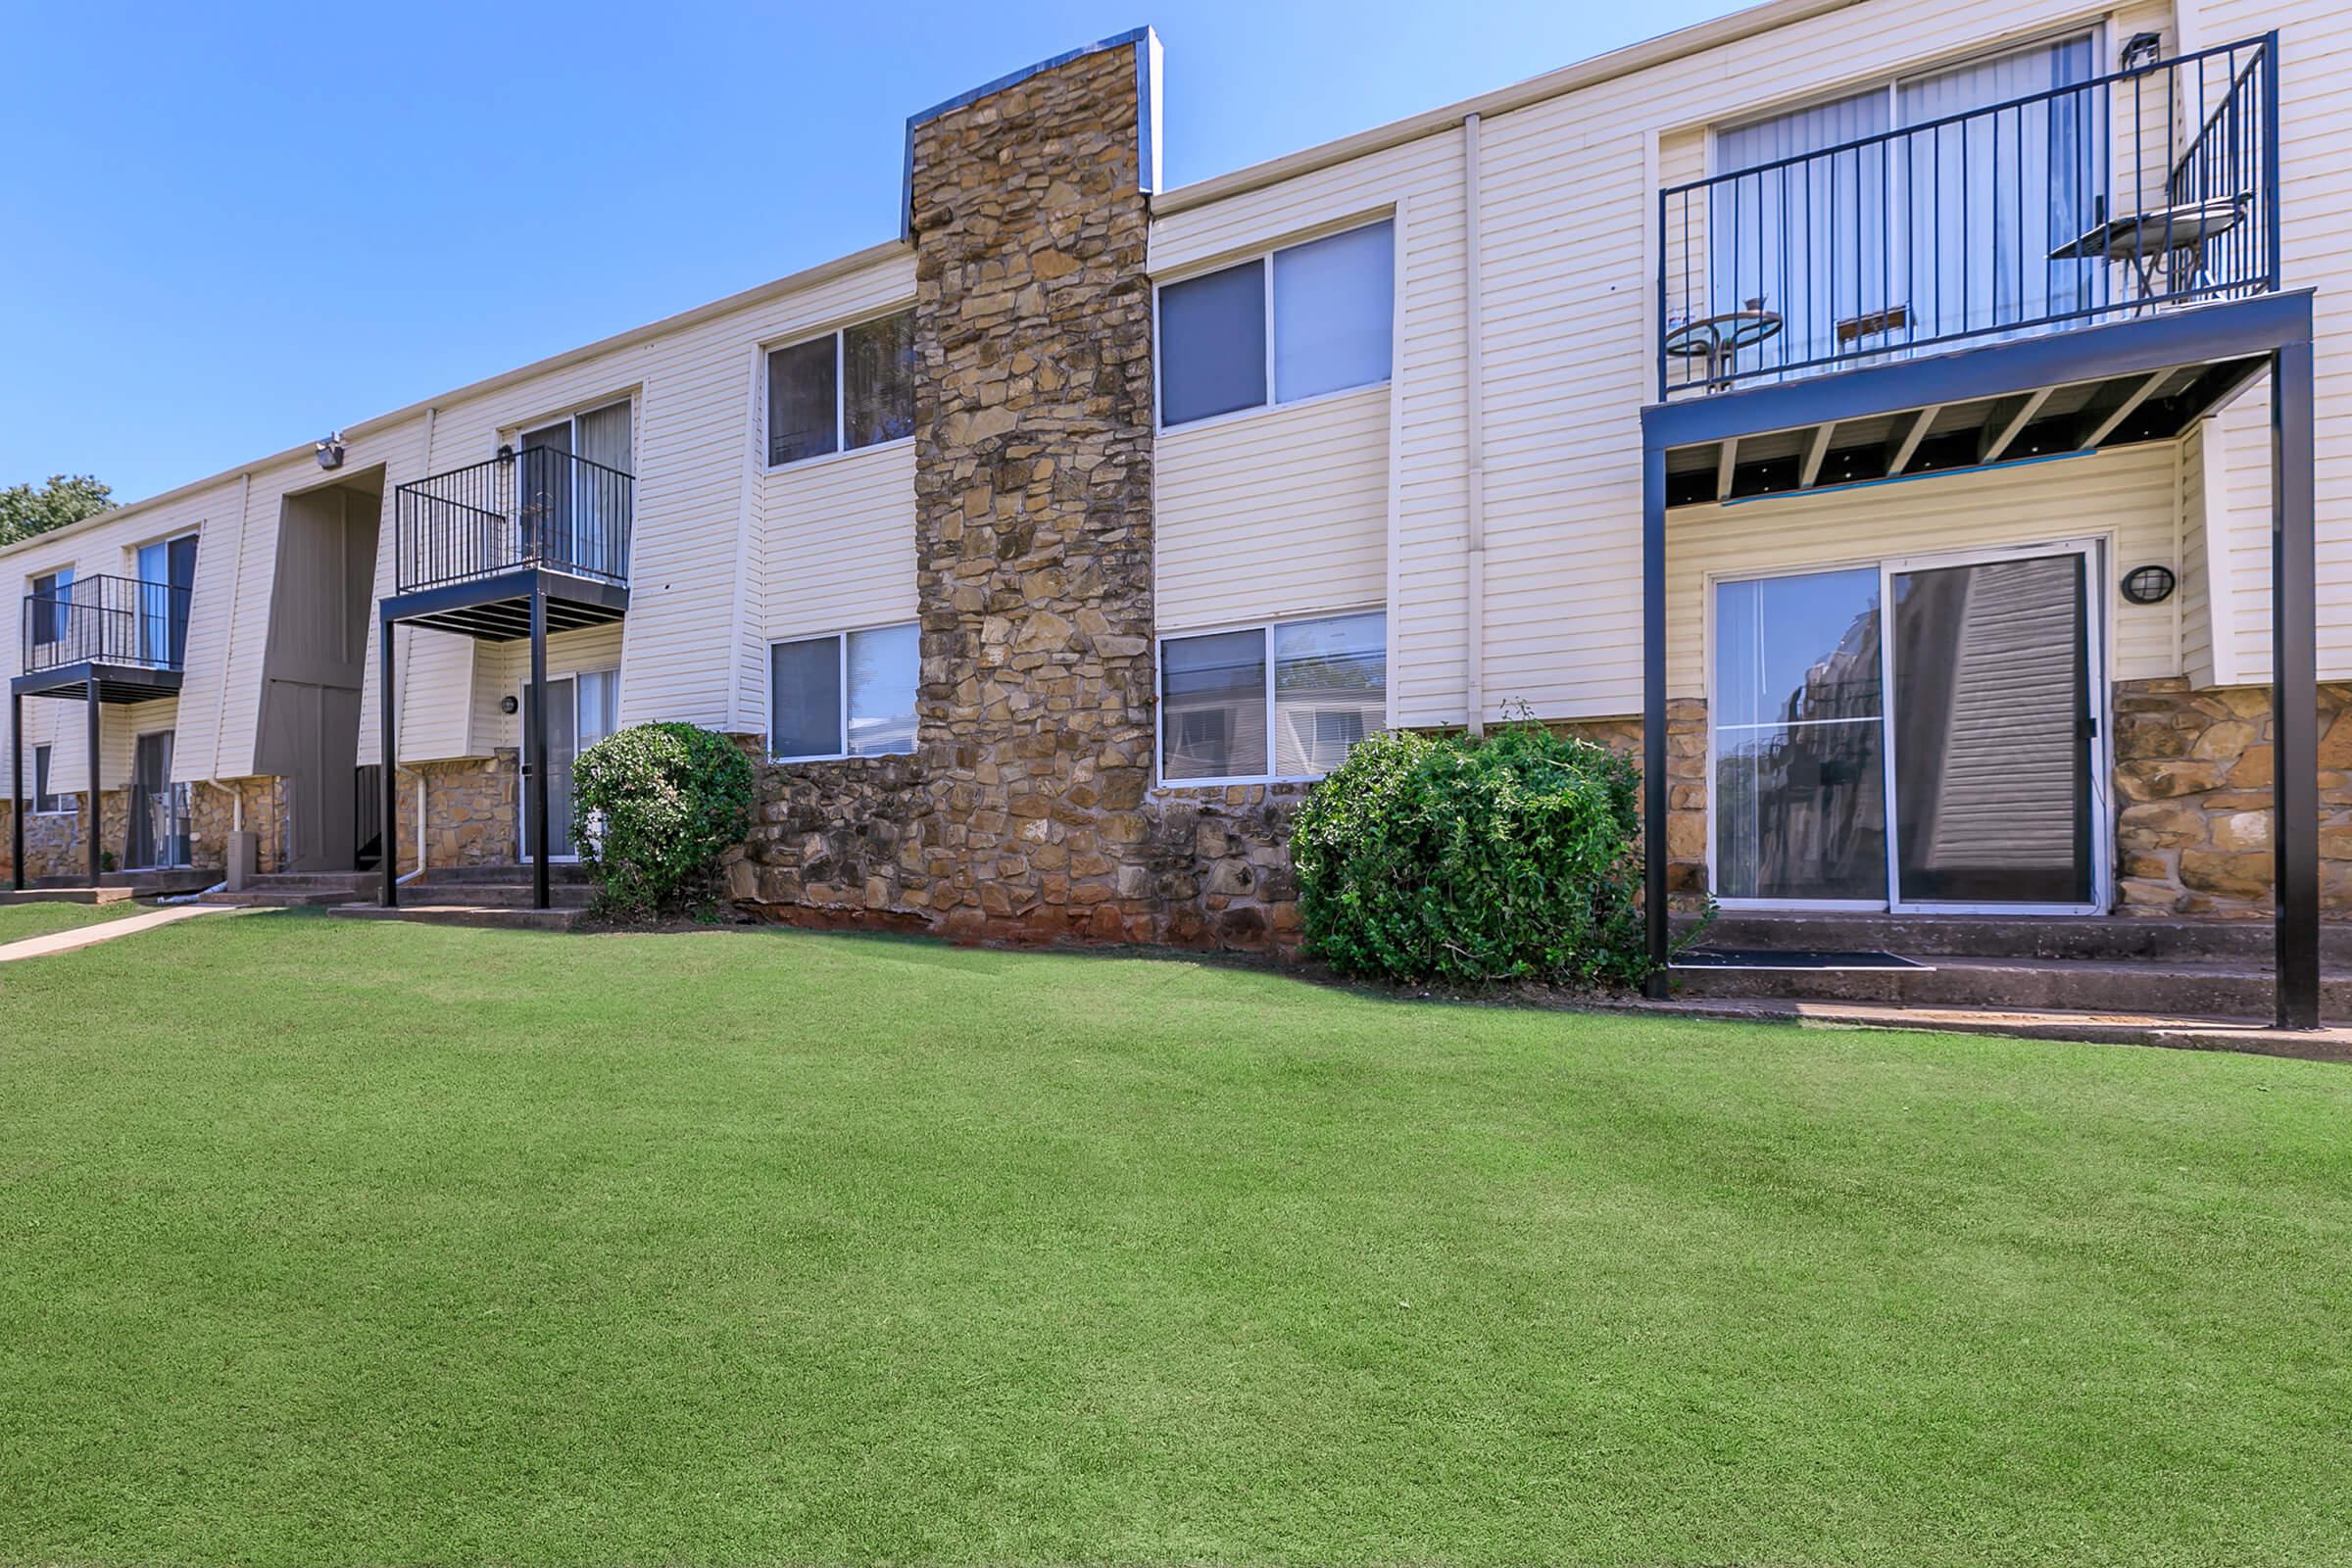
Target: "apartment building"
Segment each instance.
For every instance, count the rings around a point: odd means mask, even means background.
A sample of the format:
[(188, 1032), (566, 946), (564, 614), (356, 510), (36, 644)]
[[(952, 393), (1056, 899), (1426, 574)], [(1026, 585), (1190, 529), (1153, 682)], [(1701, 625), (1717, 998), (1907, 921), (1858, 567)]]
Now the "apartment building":
[(1456, 105), (1183, 188), (1159, 179), (1158, 42), (1147, 29), (1071, 52), (912, 117), (898, 234), (865, 251), (408, 408), (0, 554), (25, 599), (16, 662), (19, 866), (61, 875), (87, 861), (434, 869), (569, 856), (568, 759), (615, 726), (664, 717), (729, 731), (763, 756), (761, 812), (731, 891), (773, 918), (978, 936), (1264, 945), (1295, 927), (1284, 843), (1290, 807), (1365, 733), (1387, 726), (1481, 726), (1522, 712), (1642, 752), (1655, 941), (1675, 897), (1799, 914), (1984, 912), (2055, 918), (2278, 915), (2280, 994), (2301, 1018), (2317, 1006), (2318, 911), (2352, 900), (2352, 722), (2335, 723), (2352, 666), (2352, 457), (2330, 414), (2352, 377), (2341, 299), (2352, 185), (2336, 4), (1777, 0)]

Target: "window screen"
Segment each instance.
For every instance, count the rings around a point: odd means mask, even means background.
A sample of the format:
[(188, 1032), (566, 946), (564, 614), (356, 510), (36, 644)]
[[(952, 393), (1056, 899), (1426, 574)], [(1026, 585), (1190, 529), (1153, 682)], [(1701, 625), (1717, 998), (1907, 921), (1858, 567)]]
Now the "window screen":
[(772, 351), (768, 357), (768, 462), (775, 466), (837, 450), (836, 337), (828, 337)]
[(842, 753), (840, 668), (841, 659), (840, 638), (828, 636), (776, 644), (771, 649), (771, 754), (780, 759), (838, 756)]

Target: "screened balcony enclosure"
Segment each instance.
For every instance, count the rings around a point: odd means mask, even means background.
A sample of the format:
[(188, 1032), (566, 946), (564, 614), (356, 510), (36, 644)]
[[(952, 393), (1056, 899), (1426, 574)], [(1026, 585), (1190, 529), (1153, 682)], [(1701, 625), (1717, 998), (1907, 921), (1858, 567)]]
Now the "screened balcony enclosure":
[(2273, 291), (2278, 287), (2276, 37), (2255, 38), (2096, 75), (2090, 35), (2024, 47), (1714, 134), (1713, 175), (1660, 192), (1657, 371), (1663, 399), (1778, 383), (1970, 346), (2122, 320)]

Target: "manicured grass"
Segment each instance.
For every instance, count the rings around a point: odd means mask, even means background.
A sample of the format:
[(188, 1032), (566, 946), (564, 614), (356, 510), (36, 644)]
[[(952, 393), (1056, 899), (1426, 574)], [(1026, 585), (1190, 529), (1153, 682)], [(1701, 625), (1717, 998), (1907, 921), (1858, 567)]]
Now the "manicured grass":
[(2316, 1563), (2352, 1561), (2352, 1070), (2263, 1058), (1407, 1004), (1191, 961), (961, 952), (922, 943), (781, 933), (569, 938), (343, 923), (300, 914), (195, 922), (0, 973), (0, 1558), (120, 1562), (1386, 1561), (1686, 1563)]
[(105, 905), (87, 905), (48, 902), (0, 905), (0, 945), (144, 912), (151, 912), (155, 906), (126, 900)]

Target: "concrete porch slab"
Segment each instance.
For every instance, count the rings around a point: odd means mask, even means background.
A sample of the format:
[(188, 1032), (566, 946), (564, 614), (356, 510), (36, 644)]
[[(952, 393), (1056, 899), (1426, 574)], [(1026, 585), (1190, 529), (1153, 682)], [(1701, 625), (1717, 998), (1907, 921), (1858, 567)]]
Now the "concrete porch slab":
[(1729, 998), (1663, 1001), (1631, 1000), (1592, 1004), (1598, 1009), (1733, 1021), (1785, 1023), (1795, 1027), (1906, 1030), (2255, 1054), (2352, 1063), (2352, 1028), (2328, 1027), (2311, 1031), (2280, 1031), (2252, 1020), (2205, 1016), (2116, 1012), (1912, 1007), (1862, 1003)]

